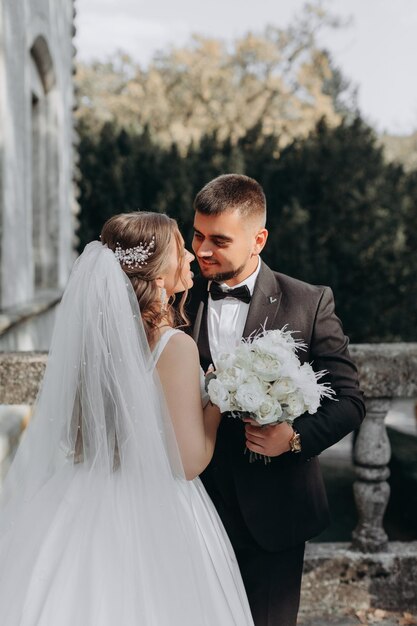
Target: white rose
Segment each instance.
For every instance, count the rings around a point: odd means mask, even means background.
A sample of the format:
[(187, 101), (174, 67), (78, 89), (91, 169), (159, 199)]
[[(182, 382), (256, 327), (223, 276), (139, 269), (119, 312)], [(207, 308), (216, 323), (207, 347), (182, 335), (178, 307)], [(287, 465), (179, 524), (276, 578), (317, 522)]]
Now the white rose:
[(303, 396), (299, 392), (295, 392), (288, 395), (285, 401), (286, 412), (287, 412), (289, 416), (294, 417), (294, 418), (299, 416), (306, 411)]
[(215, 366), (216, 372), (220, 372), (228, 369), (234, 366), (236, 358), (235, 354), (231, 353), (221, 353), (217, 358), (215, 362)]
[(281, 375), (291, 376), (291, 373), (294, 369), (299, 367), (299, 361), (296, 355), (293, 351), (279, 345), (275, 346), (270, 344), (266, 346), (257, 346), (254, 352), (262, 354), (268, 355), (273, 358), (280, 362), (282, 367), (281, 371)]
[(283, 412), (280, 403), (276, 400), (270, 397), (266, 397), (260, 406), (256, 414), (256, 421), (263, 425), (274, 423), (281, 417)]
[(275, 381), (279, 376), (281, 369), (281, 363), (278, 359), (271, 355), (263, 353), (255, 352), (252, 361), (252, 371), (256, 374), (262, 379), (269, 382)]
[(278, 400), (285, 400), (285, 398), (296, 390), (296, 385), (292, 379), (287, 377), (282, 377), (284, 378), (280, 378), (273, 383), (269, 391), (270, 395)]
[(240, 385), (235, 394), (235, 400), (240, 408), (239, 410), (256, 413), (261, 405), (265, 400), (266, 394), (263, 386), (260, 381), (253, 378), (251, 380)]
[(245, 379), (246, 373), (243, 369), (236, 367), (231, 367), (224, 370), (218, 375), (218, 378), (221, 382), (224, 387), (229, 391), (236, 391), (239, 386), (243, 383)]
[(209, 383), (207, 391), (212, 402), (219, 407), (221, 413), (228, 411), (230, 408), (229, 394), (227, 390), (222, 383), (218, 378), (212, 378)]

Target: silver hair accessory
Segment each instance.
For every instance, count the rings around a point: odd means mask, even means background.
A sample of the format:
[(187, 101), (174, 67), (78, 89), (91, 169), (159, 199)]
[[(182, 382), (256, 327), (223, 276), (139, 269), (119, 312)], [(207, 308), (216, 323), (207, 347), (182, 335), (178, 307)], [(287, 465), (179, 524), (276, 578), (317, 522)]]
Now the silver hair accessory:
[(153, 235), (151, 240), (147, 245), (145, 242), (141, 242), (135, 247), (124, 249), (121, 247), (119, 242), (117, 242), (114, 253), (117, 259), (121, 264), (126, 265), (130, 268), (142, 267), (147, 264), (147, 260), (153, 253), (152, 249), (155, 247), (155, 238)]

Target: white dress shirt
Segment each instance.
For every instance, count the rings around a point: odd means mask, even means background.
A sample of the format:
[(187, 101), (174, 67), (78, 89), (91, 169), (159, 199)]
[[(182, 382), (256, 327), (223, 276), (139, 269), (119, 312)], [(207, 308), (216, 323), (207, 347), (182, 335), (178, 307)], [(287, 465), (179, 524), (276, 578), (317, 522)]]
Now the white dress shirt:
[[(250, 305), (230, 296), (223, 299), (213, 300), (209, 293), (207, 319), (209, 345), (214, 365), (219, 354), (234, 350), (241, 340), (243, 333)], [(224, 283), (220, 283), (220, 287), (225, 291), (246, 285), (252, 295), (257, 277), (259, 273), (261, 264), (258, 256), (258, 264), (256, 270), (247, 278), (237, 285), (230, 287)], [(209, 281), (208, 290), (210, 287), (211, 281)]]

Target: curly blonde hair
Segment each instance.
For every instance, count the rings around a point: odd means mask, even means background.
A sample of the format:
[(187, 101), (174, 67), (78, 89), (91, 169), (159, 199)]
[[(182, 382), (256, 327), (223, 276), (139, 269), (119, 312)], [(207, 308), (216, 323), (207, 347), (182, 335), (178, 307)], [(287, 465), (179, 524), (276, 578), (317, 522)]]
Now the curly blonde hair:
[(104, 224), (101, 233), (101, 243), (114, 251), (119, 244), (122, 249), (133, 248), (141, 243), (148, 244), (153, 240), (154, 244), (151, 254), (143, 266), (133, 267), (121, 263), (122, 268), (130, 280), (136, 294), (149, 343), (154, 343), (157, 330), (163, 321), (170, 325), (177, 327), (190, 324), (184, 310), (184, 306), (188, 291), (185, 284), (183, 293), (179, 303), (174, 309), (173, 302), (168, 302), (168, 307), (162, 308), (159, 289), (155, 281), (157, 277), (163, 273), (168, 262), (167, 253), (172, 237), (175, 237), (178, 253), (178, 266), (177, 275), (179, 280), (182, 272), (183, 248), (183, 239), (179, 231), (176, 221), (165, 214), (151, 212), (140, 211), (115, 215)]

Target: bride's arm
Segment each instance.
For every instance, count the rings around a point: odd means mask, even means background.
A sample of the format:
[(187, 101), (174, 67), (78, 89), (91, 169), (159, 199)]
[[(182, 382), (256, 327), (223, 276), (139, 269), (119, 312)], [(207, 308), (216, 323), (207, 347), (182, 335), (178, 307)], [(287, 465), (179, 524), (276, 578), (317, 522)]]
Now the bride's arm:
[(210, 403), (202, 410), (200, 388), (200, 370), (197, 346), (191, 337), (183, 333), (178, 333), (171, 337), (158, 360), (157, 368), (172, 420), (186, 477), (189, 481), (200, 474), (207, 466), (211, 459), (213, 454), (217, 431), (220, 421), (220, 411)]

